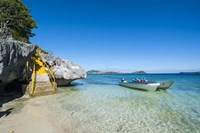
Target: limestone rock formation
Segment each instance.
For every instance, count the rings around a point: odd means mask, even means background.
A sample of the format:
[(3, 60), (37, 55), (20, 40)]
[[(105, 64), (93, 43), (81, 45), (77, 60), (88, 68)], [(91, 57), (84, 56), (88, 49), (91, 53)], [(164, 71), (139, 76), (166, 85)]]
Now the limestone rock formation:
[(10, 40), (0, 39), (0, 91), (3, 90), (4, 87), (10, 83), (14, 81), (22, 81), (24, 80), (26, 75), (25, 72), (25, 67), (26, 61), (32, 62), (31, 59), (32, 54), (34, 53), (37, 48), (37, 45), (31, 44), (29, 44), (22, 42)]
[(67, 85), (74, 80), (79, 79), (86, 78), (86, 73), (82, 67), (68, 60), (48, 54), (42, 54), (47, 63), (52, 65), (53, 67), (53, 72), (55, 76), (56, 80), (58, 86), (62, 86)]
[[(26, 69), (25, 65), (27, 60), (29, 63), (29, 78), (31, 78), (31, 75), (33, 66), (33, 62), (31, 58), (31, 56), (35, 53), (38, 46), (36, 45), (12, 40), (0, 39), (0, 92), (4, 90), (6, 86), (10, 85), (14, 82), (23, 81), (25, 81), (26, 73)], [(47, 63), (53, 65), (53, 72), (55, 76), (58, 87), (59, 86), (67, 85), (72, 81), (77, 79), (86, 78), (86, 72), (79, 66), (68, 60), (53, 56), (49, 54), (46, 54), (42, 53), (43, 56)]]

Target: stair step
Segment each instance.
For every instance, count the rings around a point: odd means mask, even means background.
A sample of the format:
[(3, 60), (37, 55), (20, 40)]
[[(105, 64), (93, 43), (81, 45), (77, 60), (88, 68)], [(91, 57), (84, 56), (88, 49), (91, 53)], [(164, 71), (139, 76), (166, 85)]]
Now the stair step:
[[(43, 95), (51, 93), (51, 94), (54, 93), (55, 93), (55, 89), (51, 82), (36, 82), (34, 85), (35, 90), (34, 88), (34, 94), (32, 95), (41, 95), (42, 94)], [(27, 90), (29, 93), (30, 94), (32, 90), (32, 82), (30, 82), (27, 88)]]

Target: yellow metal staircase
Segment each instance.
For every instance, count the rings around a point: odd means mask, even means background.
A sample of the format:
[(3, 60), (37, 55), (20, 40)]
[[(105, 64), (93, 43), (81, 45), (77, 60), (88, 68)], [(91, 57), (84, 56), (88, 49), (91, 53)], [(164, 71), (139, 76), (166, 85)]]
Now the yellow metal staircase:
[(47, 74), (48, 74), (53, 87), (54, 87), (54, 90), (58, 89), (57, 88), (56, 80), (55, 79), (54, 75), (52, 71), (52, 67), (49, 63), (49, 66), (44, 59), (43, 56), (42, 57), (39, 51), (39, 55), (42, 62), (46, 69)]
[[(52, 93), (55, 93), (57, 89), (57, 85), (56, 82), (54, 75), (52, 71), (52, 66), (46, 63), (46, 62), (41, 54), (41, 50), (39, 48), (35, 51), (37, 52), (32, 56), (33, 64), (34, 62), (32, 70), (31, 81), (28, 86), (28, 89), (29, 95), (33, 96), (34, 95), (40, 95)], [(28, 81), (28, 65), (29, 63), (27, 61), (26, 66), (26, 78)]]

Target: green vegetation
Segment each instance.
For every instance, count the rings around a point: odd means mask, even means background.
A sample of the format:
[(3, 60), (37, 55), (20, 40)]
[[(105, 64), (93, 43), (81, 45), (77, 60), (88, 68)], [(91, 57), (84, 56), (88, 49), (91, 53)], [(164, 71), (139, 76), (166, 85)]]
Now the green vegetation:
[(9, 37), (7, 36), (11, 36), (16, 40), (27, 42), (29, 42), (29, 38), (35, 36), (35, 34), (31, 32), (33, 28), (37, 28), (37, 26), (34, 20), (30, 14), (29, 15), (30, 10), (23, 4), (21, 0), (0, 0), (0, 36), (5, 39)]

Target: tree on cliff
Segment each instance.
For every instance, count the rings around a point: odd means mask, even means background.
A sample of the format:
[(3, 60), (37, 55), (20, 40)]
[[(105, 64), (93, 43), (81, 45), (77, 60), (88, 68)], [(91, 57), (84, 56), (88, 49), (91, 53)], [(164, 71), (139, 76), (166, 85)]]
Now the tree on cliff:
[(14, 39), (26, 42), (29, 42), (29, 38), (35, 36), (35, 34), (31, 32), (33, 28), (37, 28), (37, 26), (34, 20), (30, 14), (29, 15), (30, 10), (23, 4), (21, 0), (0, 0), (0, 37), (4, 38), (5, 39), (9, 37), (10, 36), (12, 36)]

